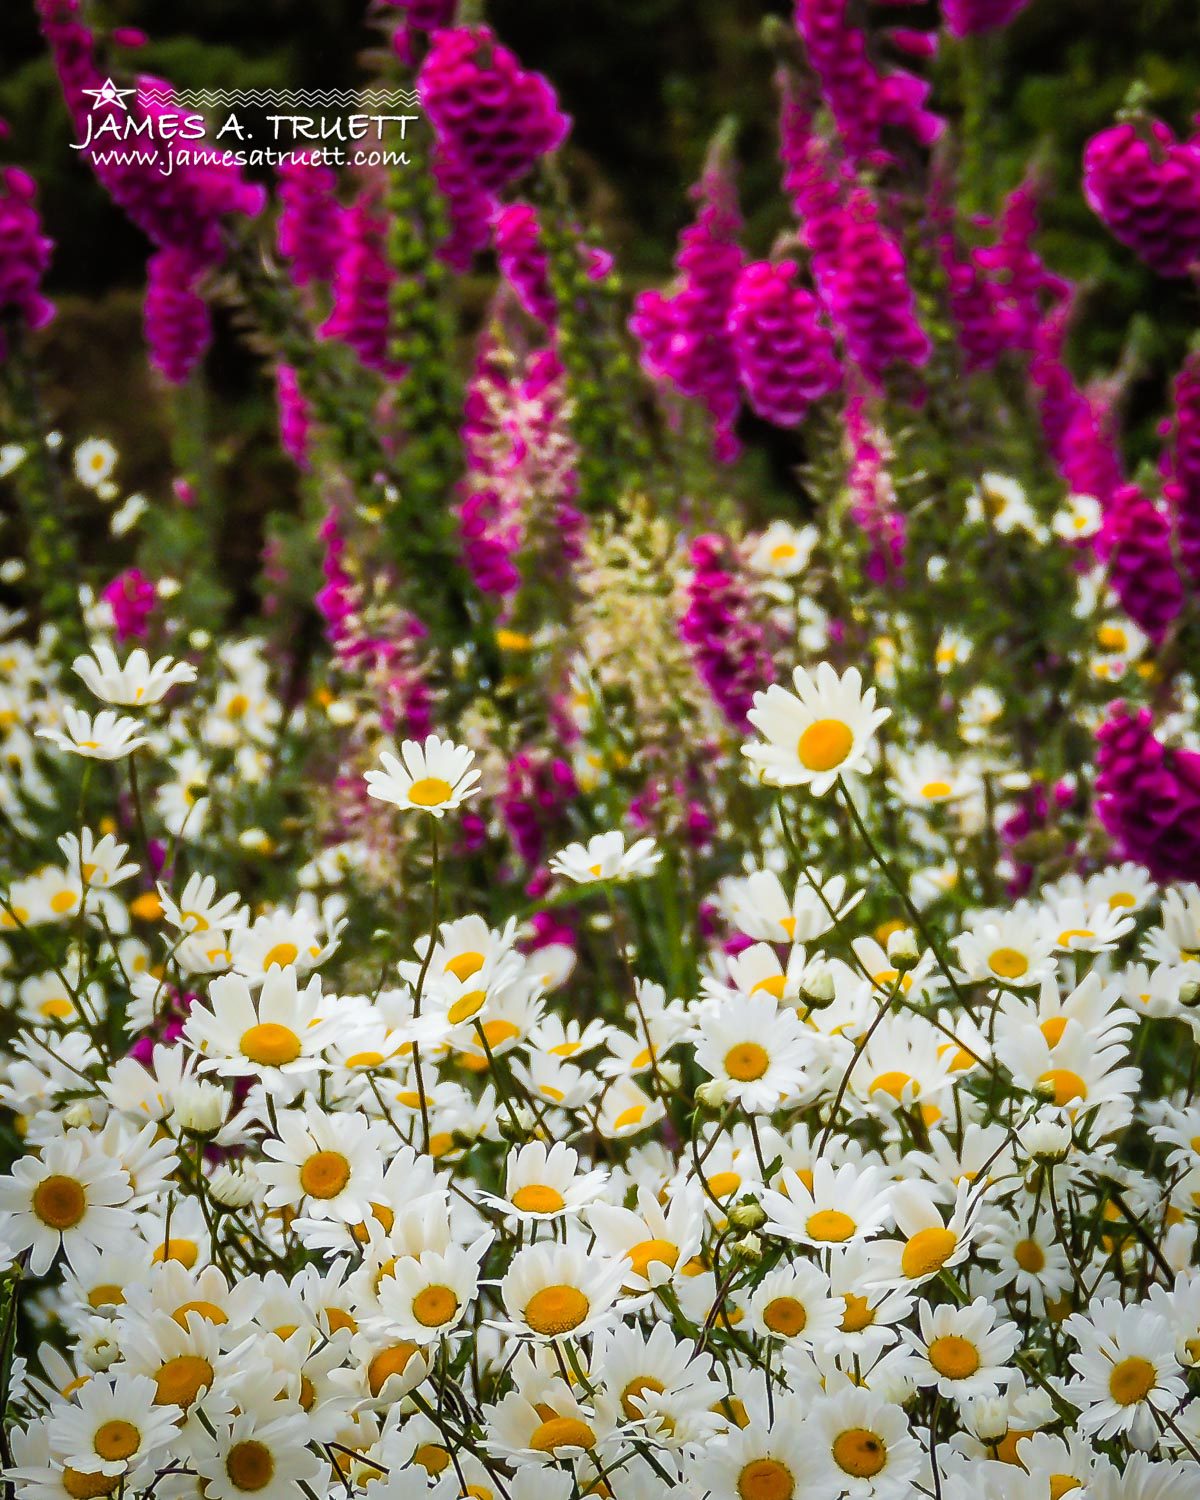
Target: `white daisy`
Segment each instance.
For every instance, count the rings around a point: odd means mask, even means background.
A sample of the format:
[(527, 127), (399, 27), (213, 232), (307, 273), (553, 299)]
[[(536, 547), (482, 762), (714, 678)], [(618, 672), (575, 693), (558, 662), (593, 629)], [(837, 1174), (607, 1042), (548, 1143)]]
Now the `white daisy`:
[(365, 778), (369, 795), (402, 808), (415, 808), (440, 818), (447, 811), (458, 807), (478, 790), (479, 772), (473, 768), (474, 752), (466, 747), (430, 734), (423, 743), (411, 740), (402, 742), (399, 756), (385, 750), (380, 757), (382, 770), (367, 771)]
[(774, 684), (764, 693), (756, 693), (748, 718), (767, 743), (743, 745), (743, 752), (756, 769), (761, 780), (775, 786), (807, 785), (816, 796), (826, 793), (842, 775), (860, 769), (872, 746), (875, 729), (891, 715), (889, 709), (875, 709), (875, 688), (864, 689), (858, 668), (851, 668), (840, 678), (830, 664), (821, 662), (813, 675), (798, 666), (793, 672), (795, 695)]
[(101, 641), (91, 645), (92, 656), (82, 655), (73, 660), (73, 669), (95, 696), (105, 703), (116, 706), (144, 707), (159, 703), (173, 685), (195, 681), (197, 673), (193, 665), (164, 656), (152, 664), (145, 650), (139, 647), (132, 651), (122, 667), (111, 645)]

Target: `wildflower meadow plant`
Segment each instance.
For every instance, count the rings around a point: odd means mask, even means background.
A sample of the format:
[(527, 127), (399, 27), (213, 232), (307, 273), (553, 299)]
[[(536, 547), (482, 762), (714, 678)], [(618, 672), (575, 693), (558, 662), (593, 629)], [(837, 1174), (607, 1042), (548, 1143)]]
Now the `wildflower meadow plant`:
[[(1068, 351), (1089, 299), (1045, 258), (1035, 163), (980, 206), (978, 115), (955, 92), (1026, 5), (968, 0), (867, 18), (842, 0), (804, 0), (763, 27), (761, 79), (774, 72), (779, 136), (765, 165), (726, 123), (679, 195), (680, 246), (662, 286), (633, 285), (589, 215), (564, 98), (470, 7), (402, 0), (378, 7), (369, 85), (416, 90), (421, 126), (406, 163), (341, 169), (294, 152), (275, 172), (199, 160), (170, 176), (84, 151), (80, 159), (144, 241), (147, 377), (176, 419), (171, 472), (155, 493), (109, 433), (78, 430), (43, 378), (54, 252), (34, 183), (17, 163), (0, 169), (0, 468), (11, 554), (0, 561), (0, 1464), (17, 1500), (422, 1500), (1194, 1500), (1200, 1489), (1200, 371), (1193, 353), (1167, 384), (1156, 466), (1122, 425), (1123, 371), (1085, 380)], [(1200, 144), (1134, 102), (1090, 140), (1078, 169), (1101, 252), (1179, 282), (1200, 266)], [(223, 563), (235, 524), (202, 397), (207, 350), (239, 332), (257, 366), (297, 502), (267, 517), (257, 600)], [(111, 48), (79, 0), (35, 0), (44, 44), (75, 126), (108, 117)], [(152, 136), (172, 87), (130, 80), (131, 118)]]

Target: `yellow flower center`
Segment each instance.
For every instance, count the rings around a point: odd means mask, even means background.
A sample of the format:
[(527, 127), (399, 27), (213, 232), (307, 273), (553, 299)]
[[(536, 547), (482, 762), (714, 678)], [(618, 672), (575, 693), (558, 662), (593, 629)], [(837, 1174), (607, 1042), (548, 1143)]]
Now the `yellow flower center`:
[(1014, 980), (1022, 977), (1027, 973), (1029, 965), (1027, 958), (1019, 951), (1010, 947), (999, 947), (990, 954), (988, 964), (993, 973), (1004, 979)]
[(887, 1448), (882, 1438), (872, 1431), (864, 1428), (850, 1428), (838, 1434), (832, 1445), (832, 1454), (835, 1461), (843, 1471), (857, 1478), (872, 1478), (883, 1469), (887, 1461)]
[(680, 1254), (678, 1246), (664, 1239), (652, 1238), (634, 1245), (627, 1253), (631, 1262), (631, 1267), (635, 1274), (644, 1278), (648, 1275), (649, 1267), (654, 1263), (663, 1264), (672, 1270), (676, 1265)]
[(194, 1267), (199, 1257), (199, 1248), (195, 1241), (185, 1238), (172, 1237), (160, 1243), (153, 1250), (152, 1259), (155, 1263), (170, 1261), (179, 1263), (187, 1269)]
[(453, 787), (443, 779), (436, 777), (426, 777), (413, 782), (409, 789), (408, 796), (410, 803), (420, 807), (437, 807), (449, 801), (453, 794)]
[(1038, 1080), (1038, 1087), (1051, 1094), (1057, 1107), (1064, 1107), (1077, 1100), (1087, 1100), (1088, 1090), (1085, 1081), (1075, 1072), (1065, 1069), (1052, 1069), (1040, 1076)]
[(122, 1475), (106, 1475), (99, 1473), (84, 1473), (67, 1467), (62, 1471), (61, 1480), (64, 1490), (75, 1500), (96, 1500), (100, 1497), (110, 1495), (121, 1483)]
[(452, 1320), (458, 1312), (459, 1302), (455, 1293), (451, 1288), (444, 1285), (434, 1285), (423, 1288), (414, 1298), (412, 1304), (413, 1316), (425, 1327), (438, 1327)]
[(1058, 946), (1065, 948), (1070, 948), (1076, 940), (1086, 940), (1094, 938), (1095, 934), (1093, 930), (1080, 928), (1078, 929), (1066, 929), (1058, 935)]
[(35, 1216), (48, 1227), (61, 1232), (73, 1228), (83, 1219), (88, 1205), (83, 1187), (79, 1181), (66, 1175), (54, 1174), (45, 1178), (33, 1191), (31, 1205)]
[(212, 1384), (215, 1372), (209, 1361), (198, 1355), (182, 1355), (163, 1363), (155, 1377), (156, 1389), (155, 1405), (173, 1405), (186, 1409), (194, 1403), (201, 1390)]
[(727, 1052), (724, 1063), (727, 1072), (732, 1079), (739, 1081), (754, 1081), (763, 1077), (770, 1066), (770, 1057), (766, 1050), (760, 1045), (754, 1042), (744, 1042), (736, 1045)]
[(325, 1150), (317, 1152), (305, 1161), (299, 1172), (300, 1186), (309, 1197), (325, 1200), (332, 1199), (344, 1190), (351, 1178), (351, 1167), (346, 1157), (339, 1152)]
[(978, 1351), (970, 1341), (960, 1336), (947, 1335), (935, 1339), (928, 1345), (928, 1359), (937, 1373), (951, 1380), (964, 1380), (975, 1374), (981, 1363)]
[(542, 1214), (555, 1214), (562, 1211), (565, 1206), (565, 1199), (557, 1189), (543, 1184), (529, 1184), (518, 1189), (513, 1195), (512, 1200), (513, 1206), (522, 1212)]
[(235, 1488), (247, 1492), (256, 1492), (265, 1488), (271, 1481), (275, 1472), (275, 1462), (270, 1449), (260, 1441), (249, 1439), (233, 1445), (226, 1456), (225, 1463), (226, 1474)]
[(413, 1461), (425, 1469), (428, 1475), (435, 1477), (441, 1474), (451, 1464), (451, 1455), (445, 1447), (432, 1443), (421, 1444), (414, 1452)]
[(571, 1331), (586, 1319), (590, 1311), (589, 1299), (578, 1289), (570, 1285), (558, 1284), (539, 1289), (529, 1300), (524, 1309), (524, 1321), (536, 1333), (549, 1337), (554, 1337)]
[(1057, 1473), (1049, 1476), (1049, 1500), (1061, 1500), (1061, 1497), (1081, 1487), (1081, 1480), (1072, 1475)]
[(50, 900), (50, 907), (56, 914), (62, 914), (71, 910), (76, 904), (77, 898), (74, 892), (67, 890), (56, 893)]
[(798, 742), (797, 753), (801, 763), (806, 770), (816, 773), (828, 772), (844, 762), (852, 750), (854, 741), (852, 732), (846, 724), (836, 719), (821, 719), (813, 722), (803, 731)]
[(1156, 1380), (1156, 1370), (1151, 1362), (1142, 1357), (1132, 1356), (1114, 1365), (1109, 1376), (1109, 1390), (1113, 1400), (1120, 1406), (1129, 1406), (1142, 1401), (1154, 1387)]
[(818, 1211), (809, 1217), (806, 1226), (806, 1231), (809, 1237), (817, 1242), (842, 1243), (849, 1239), (855, 1234), (857, 1227), (856, 1222), (846, 1213), (832, 1208)]
[(932, 1275), (941, 1268), (957, 1248), (958, 1239), (954, 1232), (941, 1226), (932, 1226), (919, 1231), (908, 1240), (901, 1255), (901, 1267), (905, 1276), (914, 1280)]
[(795, 545), (789, 542), (781, 542), (772, 547), (769, 554), (770, 560), (777, 563), (788, 561), (795, 557), (797, 553), (797, 549)]
[(795, 1490), (795, 1482), (792, 1473), (783, 1463), (770, 1458), (752, 1460), (741, 1469), (737, 1481), (737, 1489), (740, 1500), (791, 1500)]
[(124, 1461), (136, 1452), (140, 1444), (140, 1433), (133, 1424), (122, 1419), (111, 1419), (98, 1426), (93, 1436), (93, 1446), (100, 1458), (106, 1461)]
[(483, 954), (473, 951), (468, 951), (457, 955), (448, 960), (444, 967), (444, 972), (451, 974), (461, 982), (465, 981), (483, 968), (485, 960)]
[(1108, 899), (1109, 909), (1115, 910), (1135, 907), (1136, 899), (1132, 893), (1124, 892), (1114, 892)]
[(1060, 1042), (1067, 1026), (1069, 1018), (1064, 1015), (1051, 1016), (1041, 1023), (1040, 1030), (1049, 1047), (1053, 1048)]
[(294, 963), (298, 955), (298, 946), (285, 940), (273, 946), (264, 956), (262, 965), (264, 974), (274, 965), (284, 968)]
[(906, 1088), (914, 1082), (910, 1074), (897, 1070), (892, 1070), (877, 1076), (870, 1086), (870, 1093), (884, 1092), (900, 1103)]
[(585, 1422), (576, 1418), (555, 1416), (541, 1423), (530, 1437), (529, 1448), (539, 1452), (553, 1452), (562, 1447), (590, 1449), (596, 1443), (596, 1436), (592, 1428)]
[(751, 994), (765, 992), (778, 1001), (783, 998), (787, 978), (782, 974), (773, 974), (762, 979), (755, 983), (751, 990)]
[(294, 1061), (301, 1053), (301, 1043), (296, 1033), (286, 1026), (272, 1022), (257, 1024), (248, 1029), (240, 1038), (240, 1050), (248, 1060), (262, 1066), (280, 1067)]
[(448, 1012), (448, 1019), (453, 1025), (469, 1019), (478, 1013), (485, 1003), (487, 996), (486, 990), (478, 989), (466, 993), (451, 1005)]
[(172, 1315), (175, 1321), (186, 1330), (188, 1314), (195, 1313), (205, 1321), (219, 1326), (225, 1324), (228, 1320), (227, 1314), (217, 1305), (208, 1301), (199, 1300), (183, 1303)]
[(1043, 1250), (1033, 1239), (1025, 1239), (1020, 1241), (1014, 1246), (1013, 1255), (1020, 1269), (1031, 1274), (1037, 1274), (1045, 1268), (1046, 1258)]
[(125, 1300), (123, 1290), (115, 1284), (105, 1284), (94, 1287), (88, 1294), (87, 1300), (92, 1309), (98, 1309), (108, 1306), (119, 1306), (124, 1304)]
[(614, 1118), (613, 1125), (615, 1129), (623, 1129), (639, 1123), (646, 1112), (646, 1105), (634, 1105), (622, 1111)]
[(927, 800), (941, 800), (952, 795), (952, 788), (950, 784), (944, 781), (935, 780), (925, 784), (921, 789), (921, 796)]
[(765, 1306), (762, 1316), (765, 1326), (771, 1331), (784, 1337), (794, 1337), (803, 1331), (807, 1324), (807, 1310), (798, 1299), (782, 1296), (774, 1299)]
[(412, 1342), (401, 1341), (377, 1353), (371, 1360), (368, 1366), (367, 1375), (368, 1386), (373, 1397), (378, 1397), (387, 1380), (393, 1376), (402, 1374), (413, 1356), (418, 1352), (418, 1346)]
[(713, 1196), (720, 1198), (728, 1197), (739, 1189), (742, 1180), (740, 1174), (732, 1170), (727, 1170), (713, 1174), (708, 1180), (708, 1187)]
[(665, 1389), (661, 1382), (650, 1376), (639, 1376), (627, 1384), (620, 1397), (622, 1409), (627, 1418), (632, 1421), (639, 1420), (643, 1414), (641, 1410), (633, 1404), (635, 1399), (639, 1399), (648, 1393), (662, 1393)]
[(875, 1319), (875, 1311), (865, 1297), (848, 1292), (845, 1296), (845, 1311), (840, 1330), (845, 1333), (856, 1333), (862, 1331), (873, 1324)]

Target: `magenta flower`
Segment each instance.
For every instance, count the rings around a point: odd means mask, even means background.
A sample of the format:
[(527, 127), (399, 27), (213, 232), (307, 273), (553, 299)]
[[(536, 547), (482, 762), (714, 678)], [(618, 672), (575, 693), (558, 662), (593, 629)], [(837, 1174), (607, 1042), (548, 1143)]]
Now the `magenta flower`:
[(1174, 388), (1173, 443), (1166, 462), (1167, 474), (1163, 490), (1173, 518), (1177, 548), (1185, 573), (1200, 590), (1200, 354), (1194, 353), (1186, 360), (1177, 377)]
[(798, 425), (814, 402), (824, 398), (840, 387), (842, 373), (832, 336), (822, 318), (820, 305), (814, 295), (796, 283), (797, 265), (793, 260), (757, 262), (744, 267), (735, 286), (728, 327), (740, 377), (751, 407), (763, 418), (785, 427)]
[(147, 282), (143, 307), (144, 332), (151, 362), (170, 384), (183, 384), (203, 358), (212, 339), (212, 324), (208, 306), (194, 288), (204, 269), (188, 252), (171, 247), (157, 251), (147, 262)]
[(148, 620), (156, 605), (157, 595), (154, 583), (137, 568), (129, 568), (112, 580), (104, 589), (101, 596), (109, 605), (113, 613), (116, 637), (119, 642), (132, 638), (144, 638)]
[(525, 203), (516, 203), (498, 210), (492, 224), (497, 259), (501, 272), (512, 288), (522, 308), (533, 318), (549, 327), (555, 323), (556, 305), (550, 289), (548, 259), (540, 243), (537, 214), (533, 207)]
[(1158, 121), (1125, 122), (1115, 125), (1093, 137), (1085, 148), (1083, 187), (1088, 204), (1118, 240), (1136, 253), (1149, 267), (1164, 277), (1186, 277), (1200, 260), (1200, 142), (1178, 143), (1168, 126)]
[[(36, 207), (36, 189), (33, 180), (19, 168), (9, 167), (0, 172), (0, 315), (11, 313), (29, 329), (40, 329), (54, 317), (55, 307), (41, 294), (40, 287), (52, 254), (53, 242), (43, 234), (41, 220)], [(4, 357), (3, 337), (0, 335), (0, 358)]]
[(393, 379), (401, 378), (405, 370), (389, 357), (390, 317), (389, 302), (393, 273), (384, 253), (385, 219), (371, 198), (364, 195), (346, 211), (343, 226), (343, 242), (334, 279), (334, 302), (332, 312), (319, 331), (321, 338), (334, 339), (353, 349), (365, 367)]
[(1008, 25), (1028, 4), (1030, 0), (942, 0), (945, 23), (952, 35), (960, 38), (971, 35), (976, 35), (1000, 29)]
[(523, 69), (514, 55), (497, 41), (489, 27), (448, 28), (434, 33), (431, 46), (418, 76), (418, 89), (439, 141), (451, 157), (469, 169), (481, 189), (494, 194), (524, 176), (541, 158), (561, 146), (571, 122), (559, 109), (553, 89), (540, 74)]
[(745, 259), (738, 243), (741, 225), (734, 180), (719, 148), (711, 152), (701, 178), (690, 194), (700, 204), (696, 219), (683, 233), (675, 260), (676, 280), (671, 292), (648, 291), (637, 297), (630, 326), (641, 346), (643, 367), (655, 378), (665, 381), (706, 408), (713, 422), (715, 454), (721, 462), (732, 462), (739, 450), (734, 428), (740, 407), (739, 372), (728, 327), (735, 289)]
[(1126, 614), (1156, 643), (1160, 643), (1183, 605), (1183, 588), (1173, 555), (1170, 523), (1166, 515), (1133, 483), (1118, 486), (1104, 504), (1103, 520), (1098, 539), (1098, 553), (1107, 564), (1110, 580)]
[(940, 134), (945, 123), (925, 107), (931, 89), (927, 82), (904, 70), (883, 73), (870, 58), (866, 34), (848, 21), (849, 0), (796, 0), (795, 21), (848, 155), (855, 161), (880, 162), (892, 159), (884, 146), (885, 129), (897, 129), (910, 135), (921, 145), (930, 145)]
[(763, 629), (752, 616), (751, 597), (740, 572), (739, 560), (727, 539), (714, 533), (697, 537), (690, 548), (691, 575), (685, 589), (688, 606), (679, 626), (681, 638), (691, 647), (696, 670), (728, 722), (741, 733), (746, 731), (755, 692), (763, 689), (775, 679), (774, 664), (763, 643)]
[(869, 547), (865, 573), (875, 584), (898, 583), (904, 567), (906, 532), (904, 517), (897, 504), (895, 490), (888, 470), (882, 439), (871, 427), (865, 395), (860, 391), (853, 391), (846, 404), (844, 418), (849, 457), (847, 483), (851, 499), (851, 514), (863, 532)]
[(288, 365), (281, 363), (275, 369), (275, 382), (281, 447), (303, 473), (309, 471), (308, 445), (310, 418), (309, 406), (302, 392), (296, 370)]
[(340, 254), (342, 233), (342, 210), (337, 199), (337, 177), (331, 168), (301, 157), (289, 159), (278, 167), (280, 205), (277, 227), (277, 242), (280, 255), (290, 264), (294, 284), (302, 287), (312, 282), (328, 283), (334, 275)]
[(1200, 882), (1200, 753), (1167, 747), (1152, 734), (1150, 709), (1132, 714), (1119, 702), (1097, 734), (1097, 809), (1101, 822), (1116, 842), (1121, 856), (1143, 863), (1157, 881)]

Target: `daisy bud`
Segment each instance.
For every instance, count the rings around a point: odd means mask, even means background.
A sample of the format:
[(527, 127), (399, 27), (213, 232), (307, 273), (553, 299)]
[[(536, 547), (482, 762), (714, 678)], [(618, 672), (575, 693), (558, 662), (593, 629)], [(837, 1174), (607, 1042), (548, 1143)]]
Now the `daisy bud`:
[(1200, 979), (1185, 979), (1181, 984), (1178, 997), (1180, 1005), (1188, 1009), (1195, 1008), (1200, 1005)]
[(92, 1371), (101, 1372), (106, 1370), (122, 1356), (119, 1345), (107, 1326), (101, 1326), (92, 1330), (81, 1340), (80, 1354), (83, 1361)]
[(1069, 1127), (1058, 1122), (1049, 1120), (1036, 1120), (1020, 1135), (1020, 1144), (1030, 1158), (1042, 1166), (1056, 1165), (1066, 1160), (1071, 1148), (1071, 1132)]
[(761, 1259), (762, 1253), (761, 1241), (756, 1234), (749, 1233), (733, 1243), (731, 1250), (732, 1255), (737, 1259), (751, 1264), (756, 1263)]
[(94, 1123), (90, 1101), (80, 1100), (69, 1106), (64, 1113), (63, 1118), (65, 1124), (70, 1127), (91, 1127)]
[(720, 1110), (727, 1101), (729, 1089), (728, 1083), (724, 1080), (718, 1079), (712, 1079), (704, 1082), (697, 1087), (695, 1096), (698, 1104), (709, 1110), (716, 1111)]
[(514, 1142), (524, 1142), (530, 1139), (536, 1122), (533, 1113), (527, 1106), (517, 1105), (514, 1111), (515, 1119), (510, 1116), (507, 1110), (500, 1114), (497, 1120), (497, 1129), (501, 1139)]
[(681, 1070), (678, 1064), (672, 1061), (658, 1061), (657, 1068), (660, 1079), (671, 1089), (677, 1089), (681, 1081)]
[(829, 965), (823, 962), (818, 962), (809, 966), (802, 980), (800, 990), (800, 999), (809, 1010), (822, 1010), (829, 1007), (835, 1000), (835, 986), (833, 972)]
[(920, 952), (912, 932), (907, 929), (900, 929), (891, 934), (887, 942), (887, 954), (895, 971), (902, 973), (915, 968), (920, 959)]
[(1004, 1438), (1008, 1431), (1008, 1406), (1005, 1398), (985, 1398), (976, 1399), (970, 1403), (967, 1418), (972, 1429), (981, 1442), (994, 1446)]
[(758, 1230), (766, 1221), (767, 1215), (760, 1205), (752, 1200), (746, 1200), (733, 1206), (729, 1213), (729, 1219), (736, 1228), (748, 1231)]
[(172, 1119), (181, 1132), (199, 1139), (208, 1139), (215, 1135), (224, 1123), (228, 1114), (230, 1099), (228, 1091), (217, 1084), (202, 1080), (194, 1080), (181, 1085), (174, 1103)]
[(245, 1171), (227, 1166), (221, 1166), (212, 1175), (209, 1181), (209, 1194), (214, 1203), (225, 1209), (233, 1210), (245, 1207), (252, 1202), (258, 1189), (257, 1184)]

